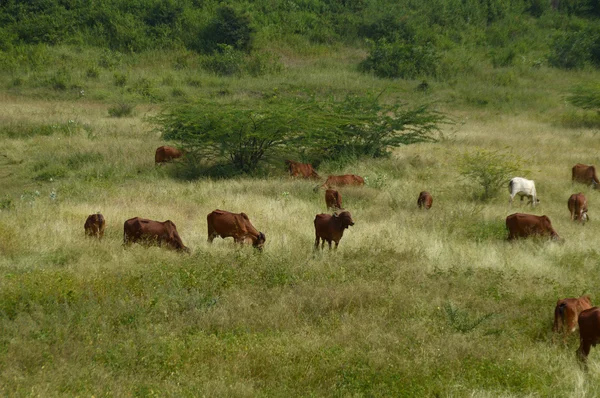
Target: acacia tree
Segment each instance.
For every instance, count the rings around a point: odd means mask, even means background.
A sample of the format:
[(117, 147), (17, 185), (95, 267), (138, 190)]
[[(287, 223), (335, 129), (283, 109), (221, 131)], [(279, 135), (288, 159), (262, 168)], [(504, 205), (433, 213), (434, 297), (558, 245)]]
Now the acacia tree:
[(439, 132), (439, 124), (450, 122), (445, 115), (431, 110), (429, 106), (423, 105), (404, 110), (403, 104), (381, 105), (378, 96), (370, 97), (349, 96), (340, 102), (332, 99), (318, 101), (314, 97), (264, 101), (249, 107), (238, 104), (227, 105), (203, 102), (172, 107), (154, 118), (154, 122), (160, 125), (165, 139), (177, 141), (186, 149), (196, 155), (190, 158), (220, 163), (226, 159), (237, 171), (245, 173), (253, 172), (265, 158), (279, 150), (308, 154), (313, 160), (331, 159), (351, 153), (357, 157), (365, 156), (378, 157), (388, 154), (391, 148), (423, 141), (435, 141)]

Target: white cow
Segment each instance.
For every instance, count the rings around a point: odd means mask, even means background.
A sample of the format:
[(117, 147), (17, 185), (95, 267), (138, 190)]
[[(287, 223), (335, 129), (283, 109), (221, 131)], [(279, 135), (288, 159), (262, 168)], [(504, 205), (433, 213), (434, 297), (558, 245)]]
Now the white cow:
[(537, 198), (537, 195), (534, 181), (519, 177), (515, 177), (510, 180), (509, 185), (510, 199), (509, 203), (512, 207), (513, 198), (518, 194), (520, 197), (521, 202), (524, 197), (528, 197), (528, 204), (531, 203), (533, 207), (540, 202)]

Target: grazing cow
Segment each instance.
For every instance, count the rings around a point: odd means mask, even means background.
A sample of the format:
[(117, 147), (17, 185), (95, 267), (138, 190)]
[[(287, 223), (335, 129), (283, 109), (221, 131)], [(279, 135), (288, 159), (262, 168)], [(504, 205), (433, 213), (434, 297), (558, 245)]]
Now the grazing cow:
[(566, 341), (567, 335), (575, 331), (577, 324), (579, 314), (583, 311), (592, 307), (591, 301), (589, 296), (582, 296), (578, 298), (567, 298), (560, 300), (558, 300), (555, 308), (554, 319), (553, 332), (557, 333), (562, 332), (564, 341)]
[(433, 199), (430, 193), (426, 191), (422, 191), (419, 195), (417, 203), (418, 206), (421, 210), (421, 208), (430, 209), (432, 205)]
[(127, 245), (137, 242), (148, 244), (155, 244), (161, 246), (165, 246), (172, 249), (180, 251), (190, 252), (189, 248), (184, 245), (177, 231), (175, 224), (169, 220), (162, 222), (145, 219), (138, 217), (134, 217), (124, 222), (124, 244)]
[(217, 209), (207, 215), (208, 233), (208, 242), (211, 244), (215, 237), (219, 236), (223, 238), (229, 237), (233, 237), (235, 242), (242, 244), (247, 242), (252, 244), (257, 249), (262, 250), (266, 239), (265, 234), (259, 231), (254, 227), (245, 213), (233, 213)]
[(519, 177), (515, 177), (510, 180), (509, 185), (510, 198), (509, 202), (511, 206), (513, 201), (513, 200), (517, 193), (520, 197), (521, 202), (524, 197), (528, 197), (528, 204), (531, 203), (533, 208), (540, 201), (537, 196), (535, 185), (533, 180), (528, 180), (524, 178)]
[(91, 237), (94, 236), (102, 240), (104, 234), (105, 224), (105, 220), (102, 214), (98, 213), (94, 214), (88, 216), (84, 225), (84, 228), (86, 235)]
[(297, 177), (319, 179), (320, 177), (314, 169), (311, 164), (307, 164), (294, 161), (290, 160), (286, 160), (285, 162), (288, 168), (290, 176)]
[(594, 188), (598, 188), (599, 181), (596, 175), (595, 167), (592, 165), (585, 165), (579, 163), (572, 167), (572, 181), (582, 183), (588, 185), (592, 185)]
[(578, 221), (583, 223), (589, 219), (587, 212), (587, 200), (584, 194), (580, 192), (576, 194), (572, 194), (568, 200), (568, 208), (570, 212), (572, 222), (573, 221)]
[(328, 176), (327, 180), (321, 185), (316, 186), (313, 191), (317, 192), (322, 187), (330, 188), (335, 186), (354, 185), (360, 186), (364, 184), (364, 178), (357, 175), (353, 175)]
[(327, 208), (338, 209), (342, 209), (342, 199), (341, 194), (337, 191), (332, 189), (328, 189), (325, 193), (325, 200)]
[(342, 211), (340, 214), (334, 213), (333, 215), (325, 214), (317, 214), (314, 221), (316, 237), (315, 244), (315, 249), (318, 249), (320, 239), (322, 243), (321, 248), (322, 250), (324, 246), (326, 240), (331, 250), (331, 242), (335, 241), (335, 248), (336, 250), (343, 235), (344, 229), (354, 225), (350, 212), (346, 211)]
[(183, 156), (183, 152), (175, 148), (168, 146), (162, 146), (156, 149), (155, 158), (155, 164), (160, 164), (168, 162), (174, 159), (179, 158)]
[(549, 234), (552, 239), (557, 240), (561, 239), (552, 226), (549, 218), (546, 215), (540, 216), (529, 214), (515, 213), (510, 215), (506, 219), (506, 226), (509, 232), (508, 239), (509, 241), (520, 237), (525, 238), (534, 235), (544, 236)]
[(580, 345), (576, 352), (579, 360), (587, 367), (587, 360), (591, 347), (596, 345), (600, 340), (600, 307), (593, 307), (582, 311), (579, 315), (578, 320), (580, 339)]

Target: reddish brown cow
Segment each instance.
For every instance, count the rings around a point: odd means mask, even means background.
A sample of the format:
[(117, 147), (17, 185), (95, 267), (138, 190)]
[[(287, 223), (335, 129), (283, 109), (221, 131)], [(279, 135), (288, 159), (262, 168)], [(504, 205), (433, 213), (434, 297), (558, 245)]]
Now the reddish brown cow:
[(233, 213), (217, 209), (207, 215), (208, 233), (208, 242), (211, 244), (215, 237), (219, 236), (223, 238), (229, 237), (233, 237), (235, 242), (242, 244), (246, 242), (251, 242), (254, 247), (262, 250), (266, 239), (265, 234), (259, 231), (254, 227), (245, 213)]
[(574, 332), (577, 326), (578, 317), (581, 312), (592, 307), (591, 301), (589, 296), (582, 296), (578, 298), (567, 298), (560, 300), (558, 300), (555, 309), (553, 331), (556, 333), (562, 332), (564, 340), (565, 341), (568, 334)]
[(572, 181), (579, 182), (588, 185), (593, 185), (594, 188), (598, 188), (599, 181), (596, 175), (595, 167), (592, 165), (585, 165), (579, 163), (572, 167)]
[(159, 164), (168, 162), (174, 159), (179, 158), (183, 156), (183, 152), (175, 148), (168, 146), (162, 146), (156, 149), (155, 158), (155, 164)]
[(84, 228), (86, 235), (91, 237), (94, 236), (102, 240), (104, 234), (105, 224), (105, 220), (102, 214), (98, 213), (94, 214), (88, 216), (84, 225)]
[(596, 345), (600, 340), (600, 307), (593, 307), (582, 311), (579, 315), (578, 320), (580, 339), (580, 345), (576, 352), (579, 360), (587, 366), (587, 360), (591, 347)]
[(568, 201), (568, 208), (570, 212), (572, 222), (573, 221), (578, 221), (583, 223), (589, 219), (587, 213), (587, 199), (583, 193), (579, 192), (579, 193), (571, 195)]
[(165, 246), (172, 249), (180, 251), (190, 252), (189, 248), (184, 245), (177, 231), (175, 224), (169, 220), (162, 222), (145, 219), (138, 217), (134, 217), (124, 222), (124, 245), (130, 245), (136, 242), (148, 244), (155, 244), (161, 246)]
[(294, 161), (290, 160), (286, 160), (285, 162), (288, 167), (289, 173), (291, 177), (297, 177), (319, 179), (320, 177), (314, 169), (311, 164), (307, 164)]
[(430, 193), (429, 193), (425, 191), (421, 191), (419, 195), (417, 203), (418, 207), (421, 208), (430, 209), (432, 205), (433, 199)]
[(509, 241), (517, 238), (525, 238), (533, 235), (537, 235), (541, 236), (550, 235), (551, 239), (560, 240), (559, 236), (553, 228), (550, 220), (546, 215), (541, 216), (519, 213), (515, 213), (506, 217), (506, 226), (509, 232), (508, 239)]
[(328, 189), (325, 193), (325, 200), (327, 208), (338, 209), (342, 209), (342, 199), (341, 194), (337, 191), (332, 189)]
[(339, 215), (335, 212), (333, 215), (325, 214), (317, 214), (314, 221), (316, 237), (315, 244), (315, 249), (318, 249), (320, 239), (322, 243), (321, 248), (322, 250), (324, 246), (326, 240), (331, 250), (331, 242), (335, 241), (335, 248), (336, 250), (343, 235), (344, 229), (354, 225), (350, 212), (346, 211), (342, 211)]
[(321, 185), (315, 187), (314, 191), (317, 192), (319, 188), (325, 187), (328, 188), (334, 187), (336, 186), (353, 185), (359, 186), (364, 185), (364, 179), (357, 175), (341, 175), (339, 176), (328, 176), (327, 180)]

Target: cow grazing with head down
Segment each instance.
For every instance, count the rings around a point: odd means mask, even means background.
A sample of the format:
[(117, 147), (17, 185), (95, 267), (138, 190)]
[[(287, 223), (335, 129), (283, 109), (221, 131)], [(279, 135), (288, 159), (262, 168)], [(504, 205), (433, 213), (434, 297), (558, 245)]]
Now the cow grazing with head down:
[(422, 191), (419, 195), (417, 202), (418, 208), (422, 209), (420, 208), (430, 209), (432, 205), (433, 199), (430, 193), (426, 191)]
[(575, 331), (578, 324), (578, 317), (581, 312), (592, 307), (591, 301), (589, 296), (583, 296), (576, 298), (567, 298), (558, 300), (555, 309), (554, 317), (553, 332), (558, 333), (562, 332), (564, 341), (566, 341), (567, 335)]
[(364, 185), (364, 178), (360, 177), (361, 176), (350, 174), (352, 175), (328, 176), (326, 181), (322, 184), (315, 187), (314, 190), (316, 192), (321, 188), (326, 187), (324, 188), (329, 188), (350, 185), (360, 186)]
[(164, 246), (168, 248), (189, 253), (190, 251), (183, 243), (177, 231), (175, 224), (169, 220), (163, 222), (155, 221), (138, 217), (134, 217), (124, 222), (124, 245), (130, 245), (135, 242), (146, 244)]
[(265, 234), (259, 231), (254, 227), (245, 213), (233, 213), (217, 209), (207, 215), (208, 233), (208, 242), (211, 244), (215, 237), (219, 236), (223, 238), (233, 237), (235, 242), (241, 244), (246, 243), (251, 243), (257, 249), (262, 250), (266, 239)]
[(342, 199), (341, 194), (337, 191), (332, 189), (328, 189), (325, 193), (325, 200), (327, 208), (338, 209), (342, 209)]
[(506, 226), (509, 232), (508, 239), (510, 241), (519, 238), (526, 238), (530, 236), (549, 236), (554, 240), (559, 240), (561, 239), (552, 226), (550, 219), (546, 215), (540, 216), (529, 214), (516, 213), (509, 215), (506, 219)]
[(600, 340), (600, 307), (593, 307), (583, 311), (579, 314), (578, 321), (580, 340), (580, 345), (576, 352), (578, 358), (584, 365), (587, 369), (587, 358), (593, 345), (594, 347)]
[(510, 180), (508, 188), (509, 188), (510, 198), (509, 203), (511, 206), (514, 198), (518, 193), (521, 201), (526, 197), (529, 199), (527, 203), (532, 205), (532, 207), (536, 207), (534, 206), (541, 201), (537, 199), (537, 195), (534, 181), (519, 177), (515, 177)]
[(582, 183), (588, 185), (592, 185), (596, 190), (600, 182), (596, 175), (595, 167), (592, 165), (585, 165), (579, 163), (572, 167), (572, 181)]
[(155, 154), (155, 164), (162, 164), (183, 156), (183, 152), (176, 148), (168, 146), (162, 146), (157, 148)]
[(587, 200), (584, 194), (580, 192), (581, 193), (573, 194), (571, 195), (568, 201), (568, 208), (570, 212), (572, 222), (573, 221), (578, 221), (582, 223), (582, 224), (589, 219), (587, 212)]
[(295, 177), (308, 178), (319, 179), (320, 177), (311, 164), (307, 164), (294, 161), (290, 160), (286, 160), (285, 163), (287, 165), (290, 176)]
[(101, 239), (103, 238), (105, 226), (105, 220), (102, 214), (97, 213), (88, 216), (85, 222), (84, 227), (85, 232), (87, 236), (94, 237)]
[(316, 238), (315, 243), (315, 249), (318, 249), (320, 240), (322, 242), (321, 249), (323, 249), (326, 240), (330, 250), (332, 241), (335, 242), (335, 248), (336, 250), (345, 230), (350, 226), (354, 225), (350, 212), (346, 211), (342, 211), (340, 214), (334, 213), (333, 215), (325, 214), (320, 214), (316, 215), (314, 222)]

